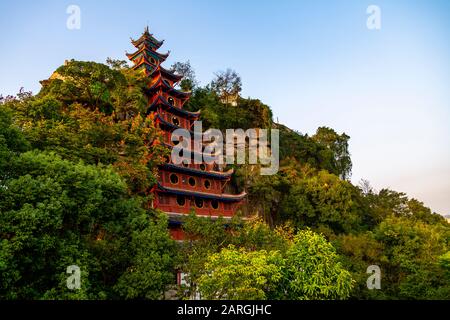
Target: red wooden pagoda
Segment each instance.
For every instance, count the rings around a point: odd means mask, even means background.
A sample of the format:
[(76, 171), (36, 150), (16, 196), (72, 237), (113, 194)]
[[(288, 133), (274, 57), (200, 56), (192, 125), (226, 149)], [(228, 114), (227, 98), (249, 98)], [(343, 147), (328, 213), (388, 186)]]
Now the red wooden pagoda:
[[(159, 168), (159, 180), (155, 189), (155, 196), (154, 207), (160, 209), (168, 214), (170, 223), (170, 231), (173, 238), (177, 240), (183, 240), (181, 225), (183, 216), (189, 214), (193, 208), (198, 216), (210, 217), (215, 218), (221, 216), (225, 218), (232, 218), (246, 193), (235, 195), (225, 192), (233, 171), (223, 172), (222, 167), (216, 164), (194, 164), (193, 158), (189, 160), (190, 164), (175, 165), (169, 158), (167, 162)], [(190, 112), (182, 108), (190, 96), (190, 92), (184, 92), (174, 88), (183, 77), (162, 67), (161, 63), (167, 59), (169, 53), (163, 54), (156, 51), (162, 46), (163, 41), (159, 41), (152, 36), (147, 27), (140, 38), (131, 42), (137, 49), (133, 54), (127, 54), (128, 58), (134, 63), (133, 69), (142, 69), (149, 79), (149, 85), (147, 90), (148, 102), (148, 113), (154, 113), (156, 123), (163, 131), (163, 143), (172, 149), (171, 135), (174, 129), (183, 128), (192, 131), (194, 122), (199, 118), (200, 112)]]

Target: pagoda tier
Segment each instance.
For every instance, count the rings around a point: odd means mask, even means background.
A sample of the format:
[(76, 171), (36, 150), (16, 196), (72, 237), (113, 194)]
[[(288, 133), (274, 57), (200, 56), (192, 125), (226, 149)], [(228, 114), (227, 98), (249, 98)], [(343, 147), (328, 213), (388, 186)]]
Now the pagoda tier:
[(171, 96), (173, 96), (183, 101), (182, 105), (191, 96), (191, 92), (186, 92), (175, 89), (172, 85), (174, 84), (167, 79), (163, 78), (163, 77), (164, 76), (160, 75), (156, 77), (155, 78), (155, 79), (147, 90), (147, 94), (151, 95), (158, 92), (159, 91), (163, 91), (167, 93)]
[(136, 52), (126, 55), (134, 64), (134, 69), (143, 71), (149, 80), (149, 84), (145, 92), (148, 98), (147, 114), (154, 114), (155, 123), (162, 131), (163, 144), (170, 149), (174, 147), (171, 140), (172, 132), (177, 129), (186, 129), (191, 133), (192, 143), (191, 147), (192, 153), (189, 163), (174, 164), (168, 156), (166, 163), (159, 166), (159, 175), (158, 182), (152, 189), (155, 195), (153, 206), (169, 214), (169, 226), (173, 238), (179, 240), (184, 237), (180, 228), (181, 218), (194, 210), (197, 215), (216, 218), (220, 216), (227, 218), (231, 218), (246, 195), (245, 193), (235, 195), (227, 192), (233, 169), (223, 173), (221, 164), (193, 163), (192, 156), (196, 152), (203, 152), (204, 143), (195, 141), (193, 131), (194, 122), (200, 117), (200, 112), (191, 112), (183, 109), (184, 104), (188, 101), (191, 93), (178, 90), (174, 87), (183, 77), (162, 67), (161, 63), (165, 61), (169, 54), (161, 54), (156, 51), (163, 43), (152, 36), (147, 27), (141, 37), (137, 40), (132, 40), (132, 44), (137, 48)]
[(158, 41), (151, 33), (150, 35), (149, 30), (147, 26), (144, 30), (144, 32), (139, 39), (135, 40), (131, 39), (131, 43), (137, 48), (139, 48), (144, 45), (146, 45), (156, 51), (157, 50), (161, 47), (164, 41)]
[[(155, 51), (152, 51), (147, 45), (143, 45), (142, 47), (133, 53), (126, 53), (127, 57), (131, 60), (133, 61), (142, 58), (140, 57), (144, 57), (147, 61), (151, 61), (154, 65), (156, 65), (156, 61), (164, 62), (168, 57), (170, 53), (170, 52), (165, 53), (167, 54), (162, 54)], [(153, 58), (154, 60), (151, 59)]]
[(200, 115), (199, 111), (195, 112), (191, 112), (184, 110), (180, 107), (176, 107), (177, 100), (169, 95), (163, 93), (159, 93), (150, 98), (149, 101), (150, 103), (147, 109), (148, 113), (155, 111), (160, 112), (166, 112), (178, 115), (185, 118), (189, 120), (197, 120)]

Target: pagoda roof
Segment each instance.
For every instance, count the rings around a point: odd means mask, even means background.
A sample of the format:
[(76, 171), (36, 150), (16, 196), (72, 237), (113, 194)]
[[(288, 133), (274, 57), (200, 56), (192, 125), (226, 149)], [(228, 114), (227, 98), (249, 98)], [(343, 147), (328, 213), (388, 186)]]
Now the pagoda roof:
[(143, 56), (141, 56), (137, 61), (133, 61), (135, 64), (132, 68), (135, 70), (144, 65), (145, 67), (146, 65), (146, 71), (149, 73), (147, 74), (151, 74), (157, 69), (157, 65), (155, 65), (151, 63)]
[(133, 53), (126, 53), (126, 56), (131, 60), (133, 60), (139, 53), (153, 55), (155, 56), (162, 62), (166, 60), (170, 53), (170, 51), (166, 52), (168, 53), (163, 54), (153, 50), (146, 45), (143, 45), (142, 47)]
[(229, 179), (235, 170), (231, 169), (226, 172), (210, 171), (204, 171), (197, 169), (196, 169), (180, 166), (173, 164), (164, 164), (160, 166), (163, 168), (171, 171), (183, 173), (188, 173), (201, 176), (205, 176), (222, 180)]
[(238, 195), (226, 194), (217, 194), (201, 192), (189, 190), (180, 189), (169, 187), (162, 186), (158, 181), (158, 186), (159, 190), (164, 192), (178, 195), (193, 196), (206, 199), (211, 199), (218, 200), (222, 202), (238, 202), (242, 200), (246, 195), (245, 191)]
[(150, 74), (150, 76), (153, 76), (155, 73), (160, 72), (160, 73), (163, 77), (171, 80), (175, 82), (176, 82), (180, 81), (183, 77), (182, 75), (178, 75), (169, 70), (166, 69), (160, 65), (158, 65)]
[(195, 112), (191, 112), (175, 107), (168, 102), (162, 95), (158, 95), (156, 99), (152, 102), (148, 108), (147, 114), (148, 113), (158, 105), (162, 105), (168, 108), (173, 113), (185, 116), (192, 118), (198, 118), (200, 114), (200, 111)]
[(194, 132), (193, 131), (179, 126), (174, 125), (174, 124), (169, 122), (165, 120), (158, 114), (157, 113), (156, 117), (158, 120), (159, 121), (165, 125), (175, 130), (178, 129), (183, 129), (188, 130), (193, 136)]
[(191, 93), (192, 92), (186, 92), (178, 90), (169, 85), (166, 81), (165, 82), (161, 74), (147, 90), (152, 91), (158, 88), (164, 88), (166, 92), (176, 97), (184, 99), (188, 99), (190, 97)]
[(160, 41), (155, 38), (149, 31), (148, 27), (146, 27), (144, 31), (144, 32), (139, 39), (135, 40), (131, 39), (132, 44), (136, 47), (140, 47), (143, 43), (146, 44), (150, 44), (157, 49), (158, 49), (163, 45), (164, 41), (165, 40)]

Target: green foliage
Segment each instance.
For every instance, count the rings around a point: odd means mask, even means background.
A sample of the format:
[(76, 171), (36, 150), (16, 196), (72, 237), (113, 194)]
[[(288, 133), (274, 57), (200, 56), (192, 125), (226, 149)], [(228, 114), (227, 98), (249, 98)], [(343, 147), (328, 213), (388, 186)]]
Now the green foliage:
[(231, 129), (237, 129), (262, 128), (269, 129), (272, 124), (272, 113), (270, 108), (259, 100), (255, 99), (248, 99), (238, 98), (235, 105), (222, 103), (218, 95), (213, 91), (208, 88), (197, 88), (194, 92), (192, 97), (186, 105), (186, 109), (194, 111), (201, 109), (200, 121), (202, 119), (204, 128), (214, 128), (222, 130)]
[[(119, 67), (121, 63), (115, 62), (118, 68), (113, 70), (100, 63), (72, 61), (57, 69), (52, 78), (45, 83), (40, 93), (35, 97), (28, 97), (11, 101), (4, 104), (14, 110), (16, 123), (21, 127), (27, 139), (33, 148), (55, 152), (64, 158), (74, 161), (82, 160), (89, 164), (113, 164), (116, 171), (125, 178), (131, 192), (143, 195), (147, 192), (148, 186), (155, 182), (156, 168), (167, 151), (161, 144), (154, 143), (159, 137), (158, 129), (154, 127), (153, 119), (145, 114), (146, 99), (143, 90), (145, 82), (141, 75), (132, 70)], [(94, 95), (92, 87), (101, 87), (102, 95)]]
[[(447, 299), (450, 292), (450, 276), (445, 264), (446, 254), (449, 248), (450, 230), (449, 225), (439, 224), (430, 224), (405, 217), (396, 217), (392, 216), (387, 218), (374, 229), (374, 231), (358, 235), (348, 235), (337, 237), (336, 243), (341, 253), (347, 257), (346, 264), (358, 280), (359, 286), (352, 295), (359, 298), (394, 299)], [(370, 265), (379, 265), (382, 271), (382, 277), (381, 282), (382, 290), (368, 291), (363, 280), (367, 279), (366, 268)]]
[(286, 270), (285, 281), (282, 292), (282, 298), (303, 300), (306, 299), (344, 299), (349, 297), (353, 284), (351, 275), (348, 271), (344, 269), (333, 247), (323, 236), (308, 230), (302, 230), (295, 236), (293, 245), (289, 249), (286, 254)]
[(334, 159), (333, 165), (341, 178), (344, 179), (350, 179), (352, 164), (350, 156), (348, 142), (350, 137), (344, 133), (340, 135), (336, 133), (333, 129), (326, 127), (319, 127), (316, 132), (312, 139), (328, 150), (332, 152)]
[(286, 250), (280, 251), (275, 249), (268, 251), (264, 249), (249, 250), (243, 247), (237, 248), (233, 245), (223, 248), (217, 253), (210, 253), (206, 259), (202, 273), (198, 280), (198, 288), (203, 298), (210, 299), (343, 299), (349, 296), (353, 285), (350, 273), (343, 268), (332, 245), (326, 241), (324, 237), (308, 230), (301, 230), (292, 240), (287, 242)]
[[(155, 142), (159, 136), (151, 118), (141, 115), (146, 104), (143, 88), (145, 83), (141, 76), (119, 63), (114, 63), (114, 70), (97, 63), (72, 61), (58, 69), (36, 97), (22, 91), (17, 96), (2, 100), (0, 110), (0, 299), (100, 299), (123, 298), (160, 298), (167, 285), (174, 283), (175, 246), (168, 234), (166, 218), (155, 216), (153, 210), (145, 210), (147, 190), (155, 179), (156, 167), (165, 151)], [(72, 291), (66, 287), (66, 267), (77, 264), (81, 269), (81, 289)]]
[(136, 229), (133, 233), (132, 240), (128, 248), (132, 251), (131, 266), (128, 267), (125, 273), (121, 275), (115, 287), (116, 290), (121, 297), (128, 299), (132, 298), (161, 299), (168, 284), (173, 284), (175, 281), (173, 272), (176, 246), (174, 242), (167, 236), (167, 219), (163, 216), (155, 223), (151, 223), (148, 227), (143, 230)]
[(238, 217), (226, 222), (221, 218), (215, 220), (198, 217), (191, 213), (184, 221), (183, 228), (189, 240), (183, 243), (180, 248), (181, 254), (180, 269), (188, 274), (187, 279), (190, 287), (181, 289), (188, 291), (182, 294), (189, 297), (196, 291), (200, 278), (204, 273), (208, 257), (212, 254), (219, 253), (222, 249), (232, 245), (250, 251), (254, 251), (261, 250), (285, 252), (289, 245), (289, 241), (292, 232), (287, 226), (277, 228), (275, 231), (270, 228), (261, 219), (255, 219), (248, 221), (243, 221)]
[(220, 71), (215, 74), (215, 78), (212, 80), (210, 85), (213, 91), (226, 103), (231, 102), (230, 99), (234, 100), (242, 90), (242, 82), (240, 77), (235, 71), (228, 68), (226, 71)]
[(198, 82), (196, 79), (195, 73), (191, 65), (189, 60), (185, 62), (178, 62), (174, 63), (171, 67), (171, 71), (183, 76), (183, 78), (180, 82), (180, 88), (184, 91), (191, 91), (198, 86)]
[(388, 283), (383, 291), (388, 294), (402, 298), (428, 299), (439, 298), (441, 299), (450, 297), (450, 278), (445, 276), (444, 271), (439, 264), (439, 257), (449, 250), (450, 229), (448, 226), (434, 225), (430, 225), (425, 223), (404, 218), (390, 217), (385, 220), (375, 229), (374, 238), (385, 246), (383, 253), (388, 262), (383, 266), (388, 279)]
[[(142, 73), (131, 70), (124, 61), (107, 59), (109, 66), (93, 62), (70, 61), (58, 68), (36, 97), (22, 90), (16, 97), (0, 97), (0, 299), (161, 299), (168, 284), (173, 284), (175, 268), (187, 273), (190, 286), (181, 290), (180, 296), (190, 297), (198, 288), (206, 298), (256, 299), (447, 299), (450, 295), (449, 223), (418, 200), (409, 198), (403, 193), (386, 189), (376, 192), (367, 184), (358, 189), (349, 182), (352, 166), (349, 150), (349, 137), (322, 126), (310, 137), (273, 122), (271, 108), (258, 100), (240, 98), (241, 82), (239, 76), (231, 71), (222, 73), (206, 88), (199, 87), (189, 62), (174, 64), (173, 69), (186, 76), (180, 89), (194, 91), (185, 108), (192, 111), (200, 109), (204, 128), (280, 129), (280, 171), (271, 177), (256, 175), (257, 165), (233, 166), (237, 172), (231, 182), (231, 189), (248, 191), (248, 202), (242, 211), (248, 215), (246, 220), (203, 219), (191, 214), (182, 225), (189, 239), (177, 247), (167, 233), (167, 218), (149, 208), (149, 190), (156, 180), (158, 166), (168, 151), (159, 142), (160, 133), (146, 113), (147, 101), (144, 90), (148, 84)], [(67, 266), (75, 264), (81, 268), (82, 288), (71, 292), (66, 286)], [(381, 290), (368, 290), (366, 285), (368, 265), (379, 265), (382, 271)]]
[[(341, 141), (336, 146), (321, 139), (317, 135), (310, 137), (306, 134), (304, 135), (298, 132), (292, 130), (280, 124), (276, 124), (274, 127), (280, 130), (280, 159), (293, 158), (300, 163), (319, 170), (323, 169), (333, 174), (346, 178), (350, 176), (351, 172), (351, 160), (348, 154), (348, 141), (349, 137), (344, 134), (338, 135), (333, 131), (335, 138)], [(320, 133), (324, 128), (319, 128), (317, 132)], [(340, 148), (344, 148), (344, 153)], [(336, 152), (341, 152), (340, 154)]]
[[(113, 285), (126, 270), (134, 265), (135, 254), (149, 249), (148, 254), (161, 255), (161, 251), (168, 251), (164, 255), (170, 255), (169, 245), (162, 246), (162, 239), (170, 243), (167, 231), (160, 233), (167, 223), (159, 227), (159, 237), (154, 238), (142, 236), (147, 233), (151, 234), (156, 227), (149, 220), (138, 199), (129, 199), (125, 182), (110, 168), (69, 162), (54, 154), (34, 151), (20, 154), (7, 167), (8, 179), (3, 182), (0, 191), (0, 233), (1, 237), (0, 288), (0, 296), (7, 299), (28, 298), (38, 299), (43, 298), (91, 298), (114, 297), (117, 293), (111, 289)], [(72, 293), (65, 287), (66, 267), (75, 264), (82, 268), (82, 291)], [(168, 284), (167, 276), (156, 285), (149, 286), (142, 296), (161, 294), (161, 284)], [(138, 270), (139, 275), (152, 283), (158, 281), (146, 270)], [(167, 266), (172, 260), (164, 257), (166, 264), (157, 267)], [(136, 246), (128, 248), (124, 245), (130, 241)]]
[(300, 227), (306, 226), (315, 227), (325, 226), (331, 229), (335, 233), (349, 232), (353, 230), (358, 230), (361, 224), (360, 209), (358, 205), (358, 200), (359, 194), (357, 189), (348, 182), (340, 179), (336, 176), (325, 171), (320, 171), (315, 175), (311, 176), (307, 176), (291, 185), (290, 192), (281, 206), (281, 215), (286, 219), (292, 220), (294, 224)]
[(279, 253), (275, 251), (268, 252), (264, 250), (256, 251), (247, 251), (243, 248), (237, 249), (232, 245), (227, 248), (222, 249), (219, 253), (215, 253), (209, 256), (205, 264), (205, 269), (198, 283), (199, 290), (203, 298), (208, 299), (249, 300), (258, 300), (267, 298), (267, 293), (275, 289), (273, 288), (282, 276), (281, 257)]

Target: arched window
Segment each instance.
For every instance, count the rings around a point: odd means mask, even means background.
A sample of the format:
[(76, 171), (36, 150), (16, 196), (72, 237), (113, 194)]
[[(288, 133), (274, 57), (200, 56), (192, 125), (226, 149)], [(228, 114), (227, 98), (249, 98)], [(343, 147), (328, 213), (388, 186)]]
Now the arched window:
[(198, 208), (202, 208), (204, 204), (202, 199), (196, 198), (195, 200), (195, 204)]
[(175, 174), (171, 174), (170, 177), (170, 182), (173, 184), (178, 184), (178, 182), (179, 180), (177, 175)]
[(180, 206), (184, 206), (185, 204), (185, 197), (183, 196), (178, 195), (177, 198), (177, 204)]
[(196, 185), (196, 179), (194, 177), (190, 177), (188, 181), (189, 185), (193, 187)]
[(217, 200), (212, 200), (211, 203), (211, 205), (213, 209), (217, 209), (219, 208), (219, 204)]
[(211, 182), (209, 180), (205, 180), (204, 183), (204, 185), (206, 189), (210, 189), (211, 185)]

